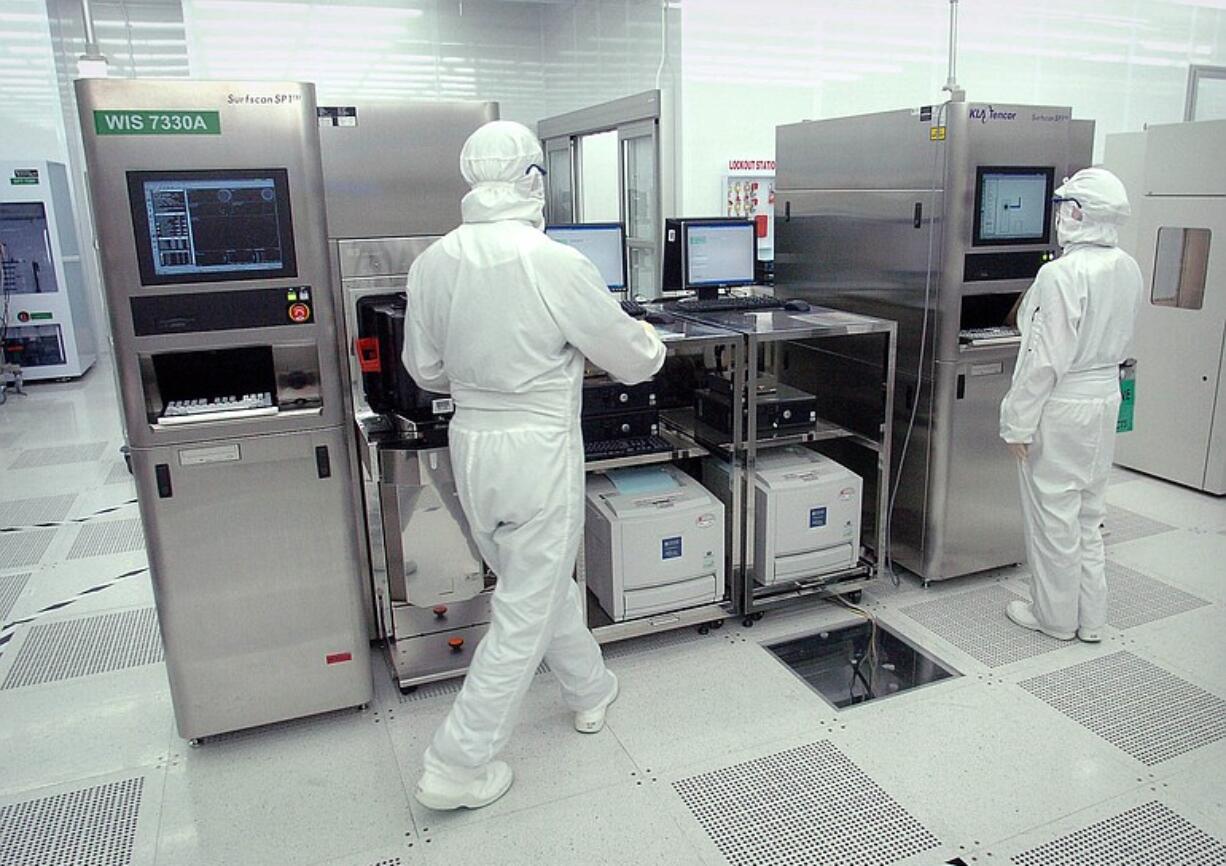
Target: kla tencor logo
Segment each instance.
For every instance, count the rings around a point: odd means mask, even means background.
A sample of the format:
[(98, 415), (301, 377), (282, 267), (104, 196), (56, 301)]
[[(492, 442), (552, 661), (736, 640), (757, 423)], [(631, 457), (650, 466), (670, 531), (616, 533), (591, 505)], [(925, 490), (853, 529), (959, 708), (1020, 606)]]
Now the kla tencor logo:
[(982, 123), (986, 123), (990, 121), (1011, 121), (1016, 119), (1017, 115), (1017, 111), (997, 111), (990, 105), (986, 107), (971, 107), (969, 110), (969, 118), (973, 120), (978, 120)]

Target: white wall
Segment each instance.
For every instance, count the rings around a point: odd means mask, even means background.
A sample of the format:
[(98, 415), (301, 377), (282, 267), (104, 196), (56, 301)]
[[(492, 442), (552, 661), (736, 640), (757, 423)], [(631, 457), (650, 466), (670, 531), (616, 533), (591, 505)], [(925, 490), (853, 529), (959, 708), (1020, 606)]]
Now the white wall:
[(5, 0), (0, 5), (0, 159), (29, 159), (65, 161), (67, 152), (59, 108), (59, 95), (46, 6), (42, 0)]
[[(689, 216), (720, 212), (720, 180), (729, 158), (773, 158), (776, 124), (941, 102), (946, 72), (947, 0), (825, 0), (806, 4), (789, 0), (756, 0), (750, 11), (741, 0), (682, 0), (681, 84), (683, 153), (681, 209)], [(1106, 134), (1181, 119), (1188, 63), (1226, 64), (1226, 4), (1216, 0), (975, 0), (961, 3), (958, 77), (971, 100), (1071, 105), (1076, 116), (1097, 120), (1097, 157)]]

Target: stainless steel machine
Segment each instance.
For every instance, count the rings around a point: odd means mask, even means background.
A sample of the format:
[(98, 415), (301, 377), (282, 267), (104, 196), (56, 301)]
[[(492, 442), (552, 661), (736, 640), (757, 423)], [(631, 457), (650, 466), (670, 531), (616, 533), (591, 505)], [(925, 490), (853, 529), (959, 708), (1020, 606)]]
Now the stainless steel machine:
[(0, 304), (0, 327), (3, 331), (0, 360), (20, 365), (25, 381), (81, 377), (97, 361), (97, 339), (91, 315), (67, 172), (64, 164), (42, 161), (0, 162)]
[(499, 118), (497, 102), (415, 103), (372, 103), (319, 107), (318, 124), (328, 211), (329, 248), (341, 290), (343, 313), (337, 335), (341, 352), (348, 360), (352, 397), (347, 411), (356, 434), (363, 484), (360, 521), (365, 529), (371, 637), (385, 641), (397, 682), (404, 688), (459, 674), (465, 669), (489, 621), (490, 580), (470, 538), (452, 478), (446, 433), (451, 403), (442, 395), (426, 396), (423, 404), (400, 361), (405, 284), (414, 259), (440, 236), (461, 224), (460, 201), (469, 188), (460, 173), (459, 154), (467, 137), (484, 123)]
[(1016, 332), (1003, 327), (1009, 310), (1043, 264), (1057, 255), (1049, 202), (1055, 185), (1065, 176), (1091, 162), (1094, 123), (1074, 120), (1068, 107), (951, 102), (944, 105), (780, 126), (777, 130), (776, 293), (899, 322), (892, 477), (899, 486), (892, 514), (893, 558), (929, 582), (1023, 561), (1024, 551), (1016, 468), (998, 437), (998, 406), (1009, 386), (1019, 343)]
[(1121, 232), (1121, 246), (1136, 257), (1146, 281), (1146, 294), (1139, 312), (1131, 354), (1136, 358), (1133, 428), (1117, 435), (1116, 463), (1217, 495), (1226, 494), (1226, 275), (1213, 246), (1226, 238), (1226, 175), (1220, 154), (1226, 149), (1226, 120), (1150, 126), (1143, 132), (1107, 136), (1105, 166), (1117, 174), (1127, 187), (1134, 215)]
[(364, 626), (346, 376), (337, 348), (337, 310), (328, 259), (314, 87), (301, 83), (83, 80), (76, 86), (126, 427), (179, 733), (192, 739), (368, 702), (372, 695), (369, 644)]

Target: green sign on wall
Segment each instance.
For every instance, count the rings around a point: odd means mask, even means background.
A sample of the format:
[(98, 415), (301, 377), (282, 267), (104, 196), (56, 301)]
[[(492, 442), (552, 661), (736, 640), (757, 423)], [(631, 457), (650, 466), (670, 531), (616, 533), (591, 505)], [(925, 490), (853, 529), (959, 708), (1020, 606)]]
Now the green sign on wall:
[(162, 111), (96, 110), (94, 114), (95, 133), (100, 135), (220, 135), (220, 119), (218, 111), (174, 110)]

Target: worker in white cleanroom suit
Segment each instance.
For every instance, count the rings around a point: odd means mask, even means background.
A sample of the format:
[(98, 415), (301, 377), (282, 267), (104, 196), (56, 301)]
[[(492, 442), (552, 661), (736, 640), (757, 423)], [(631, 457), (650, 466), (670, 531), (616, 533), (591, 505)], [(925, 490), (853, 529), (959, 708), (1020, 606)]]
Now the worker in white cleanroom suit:
[(1000, 434), (1018, 460), (1029, 564), (1032, 572), (1031, 601), (1013, 601), (1007, 607), (1007, 616), (1020, 626), (1064, 640), (1100, 641), (1108, 610), (1104, 549), (1101, 531), (1120, 397), (1118, 371), (1131, 338), (1143, 291), (1142, 275), (1134, 259), (1118, 248), (1118, 227), (1131, 214), (1125, 188), (1115, 175), (1098, 167), (1078, 172), (1056, 190), (1056, 231), (1063, 255), (1042, 267), (1022, 302), (1018, 317), (1021, 345), (1011, 388), (1001, 405)]
[(497, 120), (478, 129), (461, 149), (461, 170), (472, 188), (462, 201), (463, 225), (439, 240), (414, 262), (408, 277), (404, 364), (420, 388), (452, 395), (456, 408), (448, 436), (459, 498), (480, 553), (497, 576), (489, 631), (476, 649), (461, 692), (427, 749), (415, 797), (430, 809), (479, 808), (501, 797), (513, 782), (510, 767), (494, 758), (508, 741), (524, 696), (543, 657), (549, 663), (580, 732), (598, 732), (619, 688), (582, 616), (578, 589), (572, 575), (584, 519), (584, 456), (579, 420), (585, 356), (615, 378), (630, 384), (650, 379), (664, 363), (665, 348), (652, 327), (628, 317), (607, 289), (596, 267), (581, 253), (550, 240), (543, 232), (543, 155), (536, 137), (520, 124)]

